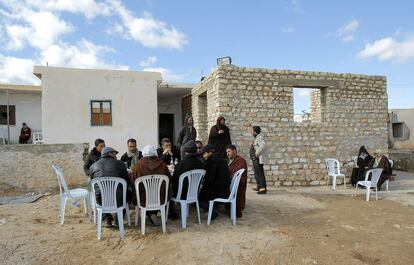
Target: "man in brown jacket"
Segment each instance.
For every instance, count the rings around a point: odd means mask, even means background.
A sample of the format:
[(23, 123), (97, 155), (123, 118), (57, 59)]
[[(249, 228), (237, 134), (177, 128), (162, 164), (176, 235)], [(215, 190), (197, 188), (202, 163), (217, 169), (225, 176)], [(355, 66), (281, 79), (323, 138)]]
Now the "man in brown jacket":
[[(168, 188), (168, 196), (167, 200), (171, 199), (172, 193), (171, 184), (172, 178), (167, 166), (162, 160), (157, 157), (157, 151), (155, 147), (150, 145), (148, 145), (143, 148), (142, 152), (143, 158), (138, 161), (131, 174), (131, 185), (134, 192), (132, 199), (132, 204), (137, 205), (137, 201), (135, 189), (135, 181), (137, 178), (149, 175), (166, 175), (169, 179), (169, 187), (161, 186), (161, 196), (160, 198), (162, 203), (166, 199), (164, 196), (165, 192), (165, 188)], [(156, 215), (156, 211), (146, 211), (147, 215), (150, 221), (155, 225), (159, 225), (161, 224)], [(141, 206), (146, 206), (146, 201), (145, 190), (143, 185), (140, 185), (139, 190), (140, 200)]]
[(237, 154), (237, 150), (235, 145), (228, 145), (226, 148), (226, 152), (228, 160), (229, 174), (230, 178), (232, 178), (235, 172), (241, 169), (245, 169), (244, 173), (242, 174), (238, 188), (236, 202), (236, 217), (242, 217), (242, 211), (245, 207), (246, 196), (247, 178), (247, 164), (246, 160)]

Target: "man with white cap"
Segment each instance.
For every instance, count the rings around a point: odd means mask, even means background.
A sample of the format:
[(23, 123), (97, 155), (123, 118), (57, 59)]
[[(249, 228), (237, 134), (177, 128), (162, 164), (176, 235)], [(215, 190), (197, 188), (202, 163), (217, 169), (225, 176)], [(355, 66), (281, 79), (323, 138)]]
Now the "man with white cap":
[[(91, 165), (89, 171), (91, 179), (99, 177), (115, 177), (124, 179), (127, 183), (127, 199), (128, 205), (130, 200), (130, 192), (128, 192), (128, 189), (130, 181), (125, 164), (121, 161), (116, 159), (118, 158), (116, 156), (119, 152), (110, 147), (104, 147), (101, 152), (101, 157), (98, 161)], [(123, 190), (121, 186), (118, 186), (117, 191), (117, 201), (118, 207), (122, 206), (123, 201)], [(104, 219), (106, 219), (106, 224), (109, 228), (112, 226), (113, 216), (110, 214), (104, 214)], [(101, 195), (99, 189), (96, 188), (96, 198), (98, 203), (101, 204)]]
[[(168, 190), (168, 199), (172, 197), (171, 182), (171, 175), (169, 170), (165, 162), (158, 157), (157, 151), (155, 147), (151, 145), (148, 145), (143, 148), (142, 152), (143, 158), (138, 161), (131, 174), (131, 182), (134, 184), (132, 185), (134, 192), (132, 202), (135, 205), (137, 205), (135, 187), (134, 183), (137, 178), (148, 175), (166, 175), (169, 179), (169, 187), (161, 186), (160, 195), (161, 195), (160, 199), (162, 203), (166, 198), (164, 198), (165, 194), (165, 188), (169, 189)], [(155, 211), (146, 211), (147, 215), (151, 223), (155, 225), (159, 225), (161, 224), (157, 217)], [(146, 205), (146, 199), (144, 186), (140, 185), (139, 192), (141, 205), (144, 206)]]

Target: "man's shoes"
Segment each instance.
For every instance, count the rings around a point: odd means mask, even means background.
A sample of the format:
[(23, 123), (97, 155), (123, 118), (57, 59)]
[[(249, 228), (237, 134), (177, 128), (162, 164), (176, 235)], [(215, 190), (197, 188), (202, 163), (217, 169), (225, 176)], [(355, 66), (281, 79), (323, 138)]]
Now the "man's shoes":
[(259, 188), (255, 187), (257, 188), (252, 188), (252, 190), (258, 192), (259, 190)]
[(161, 224), (160, 219), (159, 221), (156, 215), (156, 214), (152, 214), (148, 216), (149, 219), (151, 223), (155, 226), (160, 226)]
[(262, 188), (258, 190), (257, 194), (266, 194), (267, 192), (266, 188)]

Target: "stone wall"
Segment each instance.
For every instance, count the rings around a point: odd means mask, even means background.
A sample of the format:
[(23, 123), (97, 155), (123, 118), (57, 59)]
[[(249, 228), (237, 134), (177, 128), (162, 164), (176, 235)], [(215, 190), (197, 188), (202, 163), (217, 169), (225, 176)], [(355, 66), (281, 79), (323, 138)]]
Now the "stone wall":
[(24, 191), (41, 191), (58, 190), (58, 184), (57, 177), (52, 167), (53, 164), (60, 164), (64, 172), (66, 180), (69, 186), (76, 187), (87, 185), (87, 178), (83, 170), (83, 160), (88, 151), (88, 144), (43, 144), (41, 145), (12, 145), (0, 146), (0, 189), (9, 188)]
[[(223, 115), (231, 131), (232, 140), (238, 147), (241, 155), (247, 158), (250, 144), (253, 139), (250, 133), (250, 125), (260, 125), (267, 143), (268, 161), (264, 168), (269, 185), (319, 185), (326, 184), (326, 172), (324, 159), (331, 157), (336, 158), (341, 162), (344, 170), (348, 175), (353, 164), (352, 159), (361, 145), (366, 145), (369, 150), (379, 149), (383, 153), (388, 154), (387, 139), (388, 135), (387, 124), (387, 103), (386, 78), (382, 76), (374, 76), (317, 72), (311, 72), (238, 67), (233, 65), (218, 66), (214, 73), (208, 78), (207, 95), (208, 115), (207, 119), (199, 114), (196, 123), (199, 129), (212, 126), (218, 116)], [(321, 92), (314, 95), (313, 102), (320, 102), (321, 109), (313, 111), (318, 118), (315, 122), (305, 123), (295, 123), (293, 113), (293, 91), (295, 87), (317, 88)], [(198, 113), (198, 106), (194, 99), (199, 96), (202, 83), (193, 89), (193, 113)], [(252, 178), (252, 169), (248, 175)]]
[(412, 150), (390, 150), (389, 157), (394, 162), (393, 169), (394, 170), (399, 170), (403, 171), (414, 172), (414, 151)]

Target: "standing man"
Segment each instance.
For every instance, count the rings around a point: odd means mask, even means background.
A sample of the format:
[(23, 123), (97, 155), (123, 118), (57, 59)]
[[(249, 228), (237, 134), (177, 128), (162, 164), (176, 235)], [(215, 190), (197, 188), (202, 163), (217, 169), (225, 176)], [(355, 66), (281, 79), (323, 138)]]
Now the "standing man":
[(20, 135), (19, 138), (19, 144), (27, 144), (29, 140), (31, 137), (31, 130), (27, 125), (25, 122), (23, 122)]
[(183, 159), (185, 155), (184, 146), (187, 142), (191, 140), (195, 141), (197, 136), (197, 133), (195, 128), (194, 127), (194, 121), (192, 116), (188, 115), (185, 119), (184, 125), (181, 130), (178, 137), (177, 143), (179, 148), (180, 148), (180, 154)]
[(257, 188), (253, 188), (254, 191), (257, 191), (257, 194), (267, 194), (266, 181), (263, 166), (265, 161), (266, 151), (266, 145), (262, 134), (261, 134), (261, 128), (258, 126), (252, 126), (251, 132), (255, 139), (254, 140), (250, 148), (250, 156), (252, 161), (254, 172), (255, 177), (257, 184)]
[(137, 149), (137, 143), (135, 139), (132, 138), (127, 141), (127, 143), (128, 151), (124, 154), (122, 156), (120, 160), (127, 163), (127, 168), (131, 168), (132, 170), (131, 166), (133, 167), (137, 162), (137, 161), (143, 157), (142, 152)]
[(105, 146), (105, 143), (103, 139), (98, 138), (98, 139), (95, 140), (95, 147), (91, 150), (86, 159), (84, 165), (84, 170), (86, 175), (89, 176), (90, 176), (90, 172), (89, 170), (92, 164), (93, 164), (100, 159), (102, 150)]
[(170, 139), (168, 138), (163, 138), (161, 141), (161, 148), (156, 149), (158, 157), (159, 158), (164, 161), (165, 165), (169, 165), (172, 163), (180, 161), (181, 159), (180, 151), (173, 147)]
[(238, 218), (242, 217), (242, 211), (245, 207), (246, 196), (247, 180), (247, 163), (245, 159), (237, 154), (237, 150), (235, 145), (228, 145), (226, 148), (226, 152), (228, 160), (230, 182), (234, 174), (240, 169), (244, 169), (244, 171), (240, 179), (240, 180), (237, 192), (236, 205), (236, 215)]
[(209, 136), (208, 143), (209, 144), (213, 145), (216, 153), (221, 154), (224, 159), (226, 156), (226, 146), (231, 144), (230, 130), (225, 124), (225, 119), (223, 116), (219, 116), (217, 120), (216, 125), (212, 126)]

